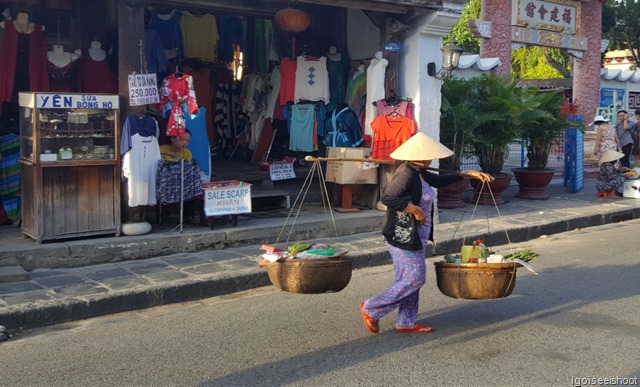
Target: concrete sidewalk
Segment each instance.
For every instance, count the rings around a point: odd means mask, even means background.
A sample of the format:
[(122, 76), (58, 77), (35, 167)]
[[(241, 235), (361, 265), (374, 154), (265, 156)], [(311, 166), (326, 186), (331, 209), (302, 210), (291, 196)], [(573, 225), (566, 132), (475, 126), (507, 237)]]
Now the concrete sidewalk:
[[(108, 314), (215, 296), (270, 285), (266, 270), (258, 267), (261, 243), (275, 243), (286, 219), (256, 216), (242, 218), (236, 228), (211, 229), (186, 225), (183, 233), (169, 232), (174, 225), (153, 228), (153, 233), (140, 237), (97, 238), (61, 243), (38, 244), (21, 236), (19, 230), (3, 230), (0, 236), (4, 254), (12, 255), (16, 263), (28, 268), (36, 262), (35, 258), (48, 260), (53, 268), (35, 268), (21, 281), (0, 284), (0, 325), (16, 331)], [(517, 186), (512, 186), (502, 195), (508, 202), (498, 208), (468, 204), (465, 209), (439, 209), (435, 234), (437, 255), (458, 252), (464, 240), (483, 238), (489, 247), (534, 239), (541, 236), (640, 217), (640, 201), (628, 198), (618, 199), (596, 198), (595, 180), (586, 180), (584, 189), (577, 193), (569, 193), (565, 187), (552, 186), (547, 189), (550, 200), (534, 201), (516, 198)], [(299, 214), (288, 241), (323, 241), (347, 249), (357, 268), (391, 263), (380, 231), (383, 212), (368, 210), (353, 214), (334, 214), (334, 220), (319, 207), (310, 206)], [(104, 262), (105, 256), (117, 262), (86, 265), (87, 263)], [(288, 228), (279, 240), (282, 248), (287, 238)], [(464, 197), (469, 199), (472, 193), (468, 190)], [(332, 237), (336, 230), (340, 236)]]

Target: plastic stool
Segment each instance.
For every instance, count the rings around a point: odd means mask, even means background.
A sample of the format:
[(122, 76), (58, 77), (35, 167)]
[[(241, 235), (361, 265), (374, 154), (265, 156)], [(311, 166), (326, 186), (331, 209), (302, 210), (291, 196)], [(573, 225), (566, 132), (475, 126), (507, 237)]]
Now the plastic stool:
[(602, 197), (607, 198), (609, 197), (609, 192), (597, 192), (597, 197), (600, 198)]

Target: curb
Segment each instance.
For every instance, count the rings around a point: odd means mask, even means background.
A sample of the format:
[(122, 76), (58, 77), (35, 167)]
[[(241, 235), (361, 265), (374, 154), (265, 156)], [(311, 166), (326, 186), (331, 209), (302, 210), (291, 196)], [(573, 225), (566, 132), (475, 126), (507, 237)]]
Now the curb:
[[(215, 273), (204, 278), (185, 280), (176, 280), (160, 285), (141, 287), (92, 297), (85, 300), (77, 298), (61, 300), (48, 300), (41, 303), (26, 304), (5, 308), (7, 311), (0, 314), (0, 322), (12, 332), (36, 328), (115, 313), (131, 311), (228, 294), (270, 285), (266, 269), (256, 267), (234, 271), (232, 274), (224, 273)], [(541, 236), (549, 235), (589, 227), (602, 225), (640, 218), (640, 208), (628, 208), (597, 214), (580, 216), (548, 223), (508, 228), (509, 239), (503, 229), (490, 232), (485, 235), (488, 245), (496, 246), (536, 239)], [(373, 232), (335, 238), (334, 242), (343, 244), (349, 247), (354, 269), (377, 266), (391, 263), (386, 246), (379, 234)], [(457, 252), (465, 239), (461, 236), (437, 243), (437, 256)], [(430, 245), (430, 256), (434, 255), (434, 246)]]

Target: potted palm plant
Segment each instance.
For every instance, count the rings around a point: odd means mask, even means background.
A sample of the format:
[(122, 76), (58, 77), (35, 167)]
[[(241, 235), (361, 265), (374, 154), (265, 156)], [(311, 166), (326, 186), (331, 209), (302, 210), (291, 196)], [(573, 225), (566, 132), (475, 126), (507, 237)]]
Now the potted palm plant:
[(567, 127), (574, 127), (583, 132), (583, 125), (575, 121), (570, 121), (562, 112), (562, 107), (565, 102), (564, 96), (558, 91), (541, 91), (537, 88), (531, 88), (527, 90), (529, 97), (528, 109), (531, 119), (520, 127), (520, 134), (526, 146), (526, 156), (527, 164), (526, 168), (518, 168), (512, 169), (515, 177), (519, 184), (519, 190), (516, 196), (527, 199), (545, 200), (550, 198), (545, 191), (552, 179), (555, 171), (546, 167), (552, 146), (560, 144), (563, 132)]
[(494, 75), (482, 75), (475, 80), (476, 87), (472, 91), (468, 103), (477, 114), (490, 114), (491, 118), (474, 128), (468, 139), (482, 171), (491, 174), (496, 180), (485, 187), (473, 179), (471, 183), (475, 190), (473, 201), (483, 205), (505, 204), (505, 202), (501, 195), (509, 185), (512, 176), (504, 173), (502, 169), (509, 152), (509, 146), (519, 135), (519, 130), (522, 122), (529, 119), (524, 113), (525, 112), (526, 98), (517, 87), (517, 82), (513, 77)]
[[(473, 78), (468, 80), (456, 78), (449, 78), (444, 80), (442, 87), (442, 97), (440, 127), (440, 142), (453, 151), (453, 155), (439, 161), (441, 169), (459, 173), (461, 169), (462, 158), (471, 154), (472, 149), (469, 143), (468, 139), (476, 128), (484, 123), (497, 118), (496, 114), (492, 112), (478, 112), (470, 102), (474, 95), (477, 78)], [(469, 180), (464, 179), (445, 187), (441, 187), (438, 191), (438, 206), (442, 208), (460, 208), (466, 206), (462, 199), (462, 194), (468, 186)]]

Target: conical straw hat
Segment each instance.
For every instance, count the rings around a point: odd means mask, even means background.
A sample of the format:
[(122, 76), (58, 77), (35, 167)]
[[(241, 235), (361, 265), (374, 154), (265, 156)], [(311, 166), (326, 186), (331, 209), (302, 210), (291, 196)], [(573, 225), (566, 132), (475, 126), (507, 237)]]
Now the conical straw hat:
[(417, 161), (432, 160), (444, 158), (451, 156), (454, 152), (449, 149), (431, 137), (422, 132), (418, 132), (389, 155), (390, 157), (396, 160), (409, 161)]
[(624, 156), (624, 154), (610, 149), (605, 152), (601, 157), (599, 161), (602, 163), (606, 162), (610, 162), (618, 160), (622, 157)]

